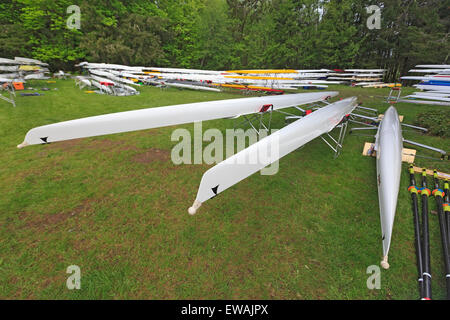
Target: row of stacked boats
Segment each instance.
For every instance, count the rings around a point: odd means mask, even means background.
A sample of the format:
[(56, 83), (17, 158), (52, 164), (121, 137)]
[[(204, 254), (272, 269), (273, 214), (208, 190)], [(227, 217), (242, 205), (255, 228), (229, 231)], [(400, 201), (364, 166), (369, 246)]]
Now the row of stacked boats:
[(49, 79), (47, 74), (51, 71), (47, 67), (49, 65), (38, 60), (26, 58), (19, 57), (15, 57), (15, 59), (0, 58), (0, 83), (15, 82), (24, 82), (27, 80), (42, 80)]
[(359, 69), (339, 70), (319, 69), (297, 70), (286, 69), (276, 70), (239, 70), (219, 71), (172, 68), (144, 67), (134, 67), (114, 64), (94, 63), (84, 62), (76, 66), (82, 68), (84, 75), (76, 77), (76, 81), (80, 88), (95, 87), (98, 93), (118, 95), (132, 95), (140, 93), (132, 86), (149, 85), (164, 87), (173, 87), (185, 89), (219, 92), (226, 89), (264, 92), (274, 94), (283, 94), (286, 90), (309, 89), (325, 89), (331, 84), (339, 84), (350, 83), (360, 85), (371, 85), (380, 83), (384, 75), (384, 69)]
[(414, 73), (415, 75), (404, 76), (400, 79), (411, 81), (421, 81), (417, 84), (413, 86), (421, 90), (420, 92), (416, 92), (401, 99), (402, 102), (437, 105), (450, 105), (450, 65), (417, 65), (415, 69), (409, 70), (409, 73)]

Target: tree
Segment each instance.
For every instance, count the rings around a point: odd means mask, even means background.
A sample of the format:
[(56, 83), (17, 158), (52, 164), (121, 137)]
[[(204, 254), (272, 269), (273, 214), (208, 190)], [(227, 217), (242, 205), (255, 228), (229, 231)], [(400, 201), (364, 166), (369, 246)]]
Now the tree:
[[(72, 69), (77, 62), (84, 60), (137, 65), (216, 69), (259, 68), (345, 68), (352, 67), (389, 69), (386, 80), (395, 81), (417, 63), (448, 63), (449, 58), (450, 0), (157, 0), (96, 0), (95, 4), (87, 0), (11, 0), (0, 3), (0, 57), (24, 56), (49, 62), (53, 69)], [(65, 24), (68, 18), (67, 7), (74, 4), (81, 8), (81, 30), (69, 30)], [(365, 11), (368, 5), (378, 5), (381, 9), (381, 29), (369, 30), (366, 24), (369, 14)]]

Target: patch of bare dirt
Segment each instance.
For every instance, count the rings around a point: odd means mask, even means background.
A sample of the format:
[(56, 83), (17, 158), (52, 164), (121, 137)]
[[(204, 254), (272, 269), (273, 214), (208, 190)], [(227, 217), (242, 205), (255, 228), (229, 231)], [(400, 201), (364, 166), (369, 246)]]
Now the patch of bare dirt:
[(92, 199), (85, 199), (83, 202), (74, 209), (72, 210), (70, 214), (73, 216), (80, 214), (82, 212), (86, 212), (90, 210), (91, 208), (91, 204), (96, 201)]
[(153, 148), (143, 153), (138, 154), (133, 157), (133, 161), (139, 163), (149, 163), (157, 161), (164, 162), (168, 161), (172, 158), (170, 156), (170, 152), (171, 151), (154, 148)]
[[(53, 143), (49, 144), (48, 147), (49, 150), (57, 150), (66, 152), (71, 151), (72, 151), (77, 147), (78, 147), (82, 144), (82, 140), (80, 139), (74, 139), (76, 140), (71, 140)], [(45, 156), (48, 154), (42, 151), (41, 153)]]
[(136, 150), (140, 150), (134, 145), (128, 144), (127, 141), (121, 141), (106, 139), (101, 139), (99, 140), (95, 140), (85, 144), (84, 147), (87, 149), (105, 152), (113, 150), (123, 151)]
[[(107, 139), (102, 139), (87, 141), (81, 139), (72, 140), (52, 143), (48, 145), (48, 150), (51, 151), (55, 150), (59, 151), (68, 152), (74, 152), (79, 151), (82, 149), (94, 150), (104, 152), (113, 151), (111, 150), (117, 151), (140, 150), (135, 146), (130, 144), (126, 141), (115, 140)], [(48, 153), (43, 151), (38, 154), (42, 157), (46, 157)]]
[(70, 218), (78, 215), (82, 212), (86, 212), (90, 210), (91, 204), (94, 200), (90, 199), (86, 199), (78, 206), (72, 210), (68, 212), (63, 212), (55, 214), (37, 214), (30, 212), (23, 212), (19, 213), (19, 219), (25, 222), (25, 228), (29, 228), (37, 231), (38, 232), (53, 229), (65, 223)]

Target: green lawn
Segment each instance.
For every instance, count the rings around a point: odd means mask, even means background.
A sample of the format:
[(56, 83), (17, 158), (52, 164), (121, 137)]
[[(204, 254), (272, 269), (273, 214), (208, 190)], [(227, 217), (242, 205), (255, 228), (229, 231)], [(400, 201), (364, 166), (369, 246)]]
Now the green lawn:
[[(364, 141), (373, 141), (373, 137), (352, 135), (347, 137), (342, 155), (334, 161), (331, 150), (319, 139), (281, 159), (279, 174), (272, 176), (254, 175), (204, 204), (196, 217), (189, 216), (186, 211), (195, 198), (200, 180), (208, 165), (172, 165), (170, 151), (177, 143), (170, 140), (172, 127), (30, 147), (20, 150), (16, 148), (29, 129), (38, 126), (83, 117), (136, 109), (192, 102), (243, 97), (239, 94), (169, 90), (145, 87), (137, 97), (117, 97), (88, 94), (76, 88), (72, 79), (54, 84), (30, 83), (34, 87), (47, 86), (52, 90), (39, 97), (18, 97), (16, 109), (0, 99), (0, 299), (334, 299), (416, 299), (418, 295), (410, 195), (407, 191), (409, 180), (405, 164), (390, 254), (391, 269), (382, 271), (381, 290), (367, 290), (367, 266), (379, 264), (382, 252), (376, 181), (375, 159), (361, 156)], [(430, 224), (434, 299), (444, 299), (444, 282), (438, 218), (432, 213)], [(334, 86), (342, 98), (356, 95), (364, 105), (384, 112), (389, 105), (383, 101), (390, 89), (369, 89)], [(413, 123), (417, 114), (429, 109), (449, 109), (445, 107), (397, 104), (398, 113), (404, 115), (406, 123)], [(81, 269), (81, 290), (70, 291), (66, 287), (66, 267), (77, 264)], [(449, 150), (449, 141), (408, 131), (404, 137)], [(450, 172), (448, 163), (417, 158), (418, 165)], [(219, 120), (203, 123), (203, 128), (233, 128), (233, 120)], [(274, 127), (282, 127), (284, 120), (280, 114), (274, 116)], [(434, 199), (430, 198), (431, 210), (436, 211)], [(180, 126), (193, 131), (193, 124)], [(426, 150), (421, 155), (436, 156)]]

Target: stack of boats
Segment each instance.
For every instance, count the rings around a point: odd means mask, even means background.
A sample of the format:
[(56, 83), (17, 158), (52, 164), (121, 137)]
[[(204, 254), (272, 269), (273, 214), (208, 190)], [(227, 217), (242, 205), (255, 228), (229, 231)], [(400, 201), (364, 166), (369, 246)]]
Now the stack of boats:
[(348, 69), (344, 70), (336, 69), (305, 69), (301, 70), (287, 69), (266, 69), (217, 71), (192, 69), (150, 67), (135, 67), (113, 64), (83, 62), (77, 66), (83, 68), (88, 76), (81, 76), (76, 78), (77, 83), (82, 88), (88, 86), (97, 88), (99, 93), (118, 95), (130, 95), (139, 93), (136, 89), (130, 86), (149, 85), (161, 87), (172, 87), (184, 89), (220, 92), (224, 90), (238, 90), (246, 92), (263, 92), (271, 94), (282, 94), (286, 91), (302, 89), (324, 89), (333, 84), (346, 84), (354, 86), (371, 87), (390, 87), (398, 85), (383, 83), (385, 69)]
[(50, 79), (45, 74), (49, 72), (47, 66), (49, 65), (38, 60), (19, 57), (13, 59), (0, 58), (0, 91), (5, 91), (9, 93), (9, 97), (3, 95), (3, 92), (0, 92), (0, 99), (10, 103), (15, 107), (15, 86), (18, 86), (18, 89), (23, 89), (23, 83), (27, 80), (41, 80)]
[(206, 85), (213, 88), (226, 89), (225, 88), (249, 91), (258, 91), (270, 93), (282, 93), (287, 90), (308, 89), (323, 89), (327, 88), (329, 84), (340, 84), (340, 81), (328, 81), (328, 75), (331, 71), (326, 69), (308, 70), (295, 70), (291, 69), (271, 70), (240, 70), (218, 71), (210, 71), (199, 73), (198, 70), (174, 69), (170, 69), (152, 68), (156, 71), (160, 73), (159, 76), (166, 81), (190, 82), (196, 85)]
[(405, 102), (421, 104), (440, 105), (450, 105), (450, 65), (418, 65), (408, 72), (417, 74), (416, 75), (410, 76), (405, 76), (401, 78), (403, 80), (420, 81), (420, 83), (413, 86), (423, 91), (419, 92), (415, 92), (411, 95), (409, 95), (400, 100), (401, 102)]
[(50, 78), (45, 75), (49, 73), (48, 64), (42, 62), (38, 60), (19, 57), (16, 57), (14, 60), (10, 59), (0, 58), (0, 83), (17, 82), (24, 82), (27, 80), (45, 80)]
[(383, 84), (382, 80), (384, 76), (385, 69), (350, 69), (346, 70), (312, 69), (295, 70), (291, 69), (275, 70), (241, 70), (219, 71), (208, 71), (181, 69), (150, 68), (154, 71), (150, 74), (156, 75), (166, 80), (174, 80), (195, 81), (201, 83), (206, 82), (217, 87), (228, 87), (245, 89), (250, 90), (296, 90), (300, 88), (307, 89), (323, 89), (332, 84), (338, 84), (365, 85), (369, 86), (377, 84)]
[(99, 89), (95, 92), (102, 94), (106, 94), (120, 96), (128, 96), (141, 94), (138, 90), (131, 86), (139, 86), (141, 85), (136, 78), (135, 72), (140, 74), (140, 69), (135, 67), (130, 67), (118, 65), (94, 64), (84, 62), (76, 66), (85, 70), (88, 76), (79, 76), (75, 77), (76, 84), (82, 89), (86, 87), (93, 87)]
[(82, 88), (86, 86), (96, 87), (100, 93), (119, 95), (126, 95), (139, 93), (136, 89), (130, 86), (149, 85), (161, 87), (173, 87), (184, 89), (198, 90), (219, 92), (225, 89), (242, 90), (247, 92), (258, 91), (281, 95), (286, 90), (296, 90), (300, 88), (309, 89), (322, 89), (327, 88), (329, 84), (338, 84), (342, 82), (327, 80), (328, 76), (332, 71), (327, 69), (309, 70), (241, 70), (221, 71), (169, 68), (147, 67), (133, 67), (113, 64), (93, 63), (84, 62), (78, 65), (86, 71), (87, 76), (76, 77), (77, 84)]
[(384, 74), (386, 70), (384, 69), (344, 69), (346, 70), (335, 69), (334, 72), (329, 74), (328, 80), (333, 80), (338, 81), (356, 86), (369, 87), (376, 87), (385, 85), (389, 85), (383, 83)]

